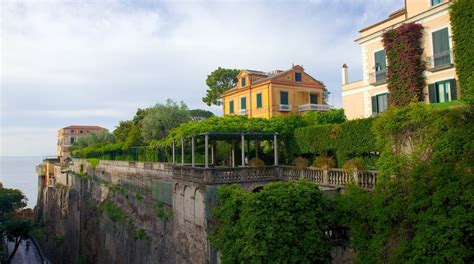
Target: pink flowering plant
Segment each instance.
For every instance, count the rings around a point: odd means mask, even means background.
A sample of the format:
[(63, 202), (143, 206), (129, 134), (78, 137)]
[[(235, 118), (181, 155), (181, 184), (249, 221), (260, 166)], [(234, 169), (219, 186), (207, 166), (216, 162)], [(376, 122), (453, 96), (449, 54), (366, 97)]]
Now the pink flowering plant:
[(387, 75), (388, 81), (388, 89), (390, 93), (389, 104), (395, 106), (405, 106), (414, 101), (423, 101), (423, 89), (425, 85), (425, 80), (423, 74), (426, 66), (422, 59), (423, 49), (421, 46), (421, 40), (423, 32), (423, 26), (415, 23), (408, 24), (404, 24), (397, 28), (389, 30), (383, 34), (383, 41), (386, 52), (388, 64), (388, 71)]

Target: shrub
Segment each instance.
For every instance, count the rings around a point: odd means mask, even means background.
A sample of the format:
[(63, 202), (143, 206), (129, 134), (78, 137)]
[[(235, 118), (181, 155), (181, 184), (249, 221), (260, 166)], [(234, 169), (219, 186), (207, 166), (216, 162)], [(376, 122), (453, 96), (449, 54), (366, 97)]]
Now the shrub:
[(468, 0), (455, 0), (451, 6), (450, 15), (453, 34), (453, 39), (455, 43), (454, 48), (456, 71), (459, 78), (461, 98), (462, 99), (472, 104), (474, 103), (474, 59), (474, 38), (472, 37), (474, 34), (474, 9), (474, 1)]
[(260, 159), (255, 157), (256, 158), (252, 158), (248, 163), (250, 167), (254, 167), (258, 168), (266, 166), (265, 165), (264, 161)]
[(90, 158), (88, 159), (87, 160), (87, 161), (93, 170), (95, 171), (97, 167), (100, 162), (100, 160), (96, 158)]
[(347, 160), (344, 164), (343, 169), (347, 171), (364, 170), (366, 169), (366, 167), (362, 158), (352, 158), (354, 159)]
[(327, 156), (328, 155), (323, 155), (316, 158), (313, 163), (313, 167), (317, 168), (326, 169), (332, 168), (336, 167), (336, 163), (333, 157)]
[(329, 238), (326, 233), (332, 226), (334, 219), (332, 203), (326, 198), (314, 183), (303, 181), (297, 182), (287, 182), (271, 183), (259, 192), (245, 192), (239, 185), (223, 186), (218, 191), (218, 205), (213, 214), (216, 221), (216, 228), (211, 236), (211, 242), (222, 254), (222, 263), (329, 263), (331, 259), (330, 251), (331, 245)]
[(307, 153), (327, 155), (330, 153), (335, 153), (337, 158), (338, 164), (342, 165), (344, 161), (356, 157), (360, 157), (365, 159), (367, 163), (371, 163), (369, 159), (373, 159), (378, 150), (375, 144), (375, 137), (371, 130), (372, 125), (375, 118), (367, 118), (348, 121), (340, 124), (319, 125), (295, 129), (295, 143), (298, 147), (300, 154)]
[(308, 165), (308, 160), (302, 157), (298, 157), (294, 159), (293, 164), (296, 168), (301, 169), (306, 168)]
[(117, 205), (114, 202), (105, 200), (101, 205), (101, 208), (108, 216), (114, 223), (118, 223), (122, 224), (126, 222), (127, 217), (124, 211)]
[(421, 103), (397, 109), (393, 108), (381, 114), (374, 124), (373, 132), (376, 136), (378, 147), (383, 150), (378, 165), (379, 172), (377, 185), (374, 191), (363, 191), (357, 188), (348, 188), (348, 194), (341, 197), (340, 209), (347, 214), (342, 219), (350, 228), (352, 246), (357, 252), (358, 261), (362, 263), (396, 263), (401, 261), (408, 263), (468, 263), (474, 261), (474, 214), (472, 190), (474, 190), (474, 180), (472, 168), (474, 167), (474, 111), (467, 107), (444, 110), (434, 110)]

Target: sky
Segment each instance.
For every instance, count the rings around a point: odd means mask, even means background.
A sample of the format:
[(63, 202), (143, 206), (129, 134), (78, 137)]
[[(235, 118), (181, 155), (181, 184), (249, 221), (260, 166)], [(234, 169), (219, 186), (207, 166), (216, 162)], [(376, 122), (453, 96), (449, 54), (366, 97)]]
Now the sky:
[(205, 81), (208, 74), (218, 67), (267, 71), (289, 69), (294, 64), (302, 65), (307, 73), (324, 82), (331, 93), (328, 103), (341, 108), (341, 67), (345, 62), (349, 67), (349, 82), (362, 78), (360, 46), (354, 42), (360, 29), (384, 19), (392, 12), (402, 7), (404, 0), (323, 0), (263, 1), (134, 1), (130, 0), (64, 1), (16, 1), (0, 0), (0, 155), (7, 156), (55, 155), (57, 129), (70, 125), (100, 125), (112, 131), (119, 121), (132, 118), (137, 109), (163, 102), (168, 98), (186, 103), (191, 109), (200, 108), (222, 115), (221, 107), (209, 107), (202, 102), (207, 87)]

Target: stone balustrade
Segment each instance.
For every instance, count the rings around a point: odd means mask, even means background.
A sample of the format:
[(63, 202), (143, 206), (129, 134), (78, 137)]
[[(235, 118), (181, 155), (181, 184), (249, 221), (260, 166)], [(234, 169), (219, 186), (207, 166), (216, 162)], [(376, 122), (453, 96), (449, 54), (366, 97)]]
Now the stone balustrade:
[(258, 168), (247, 167), (225, 168), (208, 168), (181, 166), (173, 166), (173, 177), (184, 180), (195, 182), (203, 182), (207, 184), (223, 184), (249, 182), (256, 181), (260, 182), (265, 181), (276, 181), (280, 180), (289, 181), (294, 181), (300, 179), (306, 179), (326, 187), (344, 187), (350, 183), (354, 183), (362, 188), (371, 189), (375, 186), (377, 176), (377, 172), (368, 170), (360, 171), (349, 171), (341, 169), (331, 169), (305, 168), (301, 169), (289, 166), (273, 166)]

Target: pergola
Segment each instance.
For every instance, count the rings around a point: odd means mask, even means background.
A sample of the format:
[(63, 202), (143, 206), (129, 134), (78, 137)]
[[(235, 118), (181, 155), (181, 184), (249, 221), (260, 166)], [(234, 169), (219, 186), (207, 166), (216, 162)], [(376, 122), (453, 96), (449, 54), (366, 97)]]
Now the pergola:
[[(256, 132), (208, 132), (206, 133), (200, 134), (185, 138), (181, 138), (181, 165), (184, 165), (184, 150), (185, 140), (191, 140), (191, 166), (195, 168), (195, 145), (197, 139), (204, 139), (205, 159), (204, 165), (207, 169), (209, 166), (209, 151), (210, 141), (214, 143), (217, 141), (223, 141), (232, 143), (232, 167), (235, 167), (235, 142), (241, 142), (241, 166), (245, 168), (245, 142), (254, 141), (261, 141), (266, 140), (273, 141), (274, 159), (274, 165), (278, 165), (278, 133)], [(172, 154), (173, 164), (176, 164), (176, 139), (173, 139)], [(214, 147), (211, 147), (211, 160), (214, 164)], [(258, 158), (258, 146), (255, 151)]]

